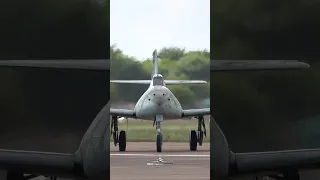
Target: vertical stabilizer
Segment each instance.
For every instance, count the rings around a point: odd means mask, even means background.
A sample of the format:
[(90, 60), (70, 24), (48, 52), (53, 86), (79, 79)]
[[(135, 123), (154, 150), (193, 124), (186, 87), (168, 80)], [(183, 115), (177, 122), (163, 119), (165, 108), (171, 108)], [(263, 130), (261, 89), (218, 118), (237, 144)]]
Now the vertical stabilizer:
[(153, 53), (153, 68), (151, 76), (151, 80), (153, 76), (153, 75), (158, 74), (158, 59), (157, 50), (154, 50)]

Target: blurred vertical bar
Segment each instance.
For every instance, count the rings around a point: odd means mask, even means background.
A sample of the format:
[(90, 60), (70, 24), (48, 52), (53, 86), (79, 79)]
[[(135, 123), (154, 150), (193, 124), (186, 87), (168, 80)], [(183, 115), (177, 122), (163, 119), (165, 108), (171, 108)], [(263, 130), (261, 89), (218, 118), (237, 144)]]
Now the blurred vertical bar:
[[(258, 1), (247, 0), (243, 1), (233, 1), (213, 0), (211, 4), (211, 59), (240, 60), (266, 60), (299, 60), (310, 64), (312, 68), (301, 70), (266, 71), (245, 72), (211, 72), (212, 83), (211, 84), (211, 112), (227, 138), (231, 150), (236, 153), (285, 150), (320, 148), (319, 140), (320, 134), (318, 129), (320, 120), (320, 112), (319, 108), (320, 94), (319, 72), (320, 64), (319, 58), (320, 54), (319, 45), (320, 38), (319, 33), (320, 28), (318, 20), (320, 16), (319, 4), (311, 0), (301, 1), (297, 0), (285, 2), (264, 0)], [(309, 174), (310, 178), (305, 179), (319, 179), (320, 171)], [(214, 136), (211, 140), (211, 160), (213, 160), (213, 146), (216, 142)]]
[[(33, 68), (23, 68), (0, 67), (0, 149), (8, 149), (66, 153), (74, 153), (78, 148), (83, 136), (96, 116), (110, 100), (109, 87), (110, 71), (81, 70), (73, 69)], [(109, 22), (110, 15), (109, 10), (110, 0), (71, 0), (49, 1), (36, 0), (32, 1), (12, 0), (14, 1), (5, 0), (0, 2), (0, 60), (38, 60), (57, 59), (63, 61), (67, 59), (84, 59), (88, 60), (97, 59), (110, 59)], [(105, 135), (109, 136), (109, 127)], [(107, 142), (109, 147), (109, 137)]]

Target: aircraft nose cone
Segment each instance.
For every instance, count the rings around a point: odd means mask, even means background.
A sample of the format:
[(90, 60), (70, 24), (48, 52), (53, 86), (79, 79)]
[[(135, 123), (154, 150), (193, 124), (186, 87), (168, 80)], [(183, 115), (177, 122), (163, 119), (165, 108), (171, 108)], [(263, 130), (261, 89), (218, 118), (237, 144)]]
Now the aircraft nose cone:
[(155, 97), (154, 99), (153, 97), (153, 103), (154, 103), (158, 106), (160, 106), (164, 104), (164, 102), (163, 98), (159, 97)]

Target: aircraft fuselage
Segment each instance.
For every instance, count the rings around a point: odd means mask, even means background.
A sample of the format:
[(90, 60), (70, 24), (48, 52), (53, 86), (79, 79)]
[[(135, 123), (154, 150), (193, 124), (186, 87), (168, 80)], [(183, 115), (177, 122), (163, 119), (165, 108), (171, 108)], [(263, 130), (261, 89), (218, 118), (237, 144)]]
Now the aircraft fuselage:
[(147, 90), (140, 98), (135, 106), (134, 110), (138, 119), (150, 120), (154, 120), (155, 116), (158, 115), (163, 115), (164, 120), (171, 120), (178, 119), (182, 117), (182, 109), (181, 105), (177, 99), (173, 94), (167, 87), (159, 85), (155, 86), (151, 85), (150, 86)]

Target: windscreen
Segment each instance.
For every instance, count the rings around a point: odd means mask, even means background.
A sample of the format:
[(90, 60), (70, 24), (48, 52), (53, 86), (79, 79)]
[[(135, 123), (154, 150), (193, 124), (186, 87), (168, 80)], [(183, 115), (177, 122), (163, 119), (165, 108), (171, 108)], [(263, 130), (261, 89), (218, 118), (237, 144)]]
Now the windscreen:
[(156, 86), (163, 86), (164, 82), (163, 84), (163, 78), (161, 77), (155, 76), (157, 77), (153, 77), (153, 85)]

